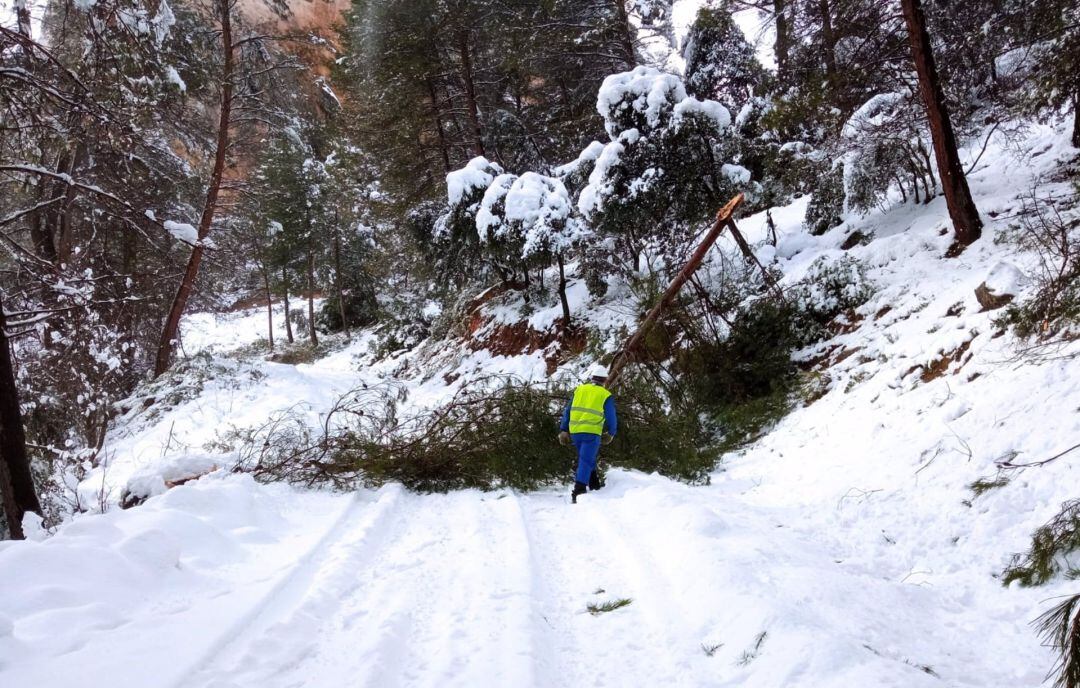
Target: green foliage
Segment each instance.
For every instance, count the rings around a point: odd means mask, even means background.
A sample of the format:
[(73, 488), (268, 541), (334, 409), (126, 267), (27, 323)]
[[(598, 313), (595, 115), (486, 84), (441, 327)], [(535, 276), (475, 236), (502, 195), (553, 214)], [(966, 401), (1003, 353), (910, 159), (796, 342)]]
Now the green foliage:
[(724, 406), (738, 404), (788, 391), (795, 371), (791, 356), (797, 341), (795, 330), (795, 312), (789, 304), (768, 299), (759, 299), (741, 309), (732, 322), (726, 338), (718, 342), (700, 344), (680, 355), (678, 368), (695, 382), (698, 398), (712, 401), (713, 406)]
[(821, 176), (808, 205), (804, 221), (804, 225), (811, 234), (820, 235), (843, 222), (844, 198), (843, 169), (839, 166)]
[(1008, 485), (1010, 481), (1007, 477), (1002, 476), (998, 476), (994, 478), (981, 478), (974, 481), (967, 486), (972, 492), (974, 497), (978, 497), (992, 490), (1000, 488)]
[[(569, 480), (576, 458), (573, 451), (557, 444), (558, 422), (571, 389), (496, 379), (474, 382), (440, 408), (403, 419), (398, 418), (399, 389), (390, 387), (357, 390), (341, 398), (324, 419), (320, 430), (310, 426), (306, 409), (299, 407), (275, 416), (258, 428), (230, 432), (223, 440), (240, 451), (242, 468), (265, 480), (281, 480), (308, 485), (327, 484), (346, 489), (359, 484), (375, 486), (394, 481), (419, 492), (441, 492), (463, 488), (532, 490)], [(621, 426), (615, 442), (602, 450), (602, 459), (610, 465), (662, 474), (692, 482), (705, 482), (717, 456), (715, 451), (700, 449), (709, 443), (696, 412), (690, 407), (673, 407), (651, 386), (641, 381), (616, 394)]]
[(620, 379), (619, 387), (615, 392), (619, 423), (619, 432), (614, 442), (602, 448), (601, 460), (611, 465), (650, 473), (655, 472), (693, 484), (707, 484), (711, 473), (720, 457), (720, 453), (715, 446), (715, 435), (704, 421), (701, 411), (690, 398), (684, 395), (662, 393), (656, 381), (634, 372), (629, 372)]
[[(1033, 533), (1031, 546), (1028, 552), (1014, 555), (1010, 563), (1003, 572), (1002, 581), (1007, 585), (1017, 580), (1022, 586), (1034, 586), (1046, 583), (1068, 566), (1066, 556), (1080, 548), (1080, 499), (1064, 502), (1059, 513)], [(1075, 573), (1078, 569), (1070, 568), (1066, 573)]]
[[(706, 413), (721, 436), (715, 448), (720, 455), (751, 442), (786, 415), (797, 402), (813, 393), (812, 387), (801, 383), (791, 356), (797, 348), (811, 344), (828, 336), (827, 324), (838, 316), (866, 302), (872, 292), (861, 265), (849, 256), (835, 260), (821, 260), (813, 265), (804, 279), (787, 290), (783, 299), (772, 296), (750, 296), (738, 300), (723, 336), (708, 336), (702, 332), (692, 332), (688, 343), (675, 354), (675, 367), (682, 389), (690, 404)], [(747, 284), (739, 272), (731, 276), (739, 285)], [(722, 293), (712, 304), (719, 307), (722, 302)], [(738, 285), (732, 285), (732, 292), (739, 297)], [(682, 318), (681, 322), (693, 322), (692, 318)]]
[(751, 95), (763, 93), (770, 77), (757, 59), (754, 49), (733, 19), (730, 8), (725, 5), (718, 8), (705, 7), (699, 10), (686, 38), (683, 54), (686, 64), (684, 72), (687, 92), (696, 98), (716, 100), (732, 110), (740, 107)]
[(618, 598), (600, 603), (591, 602), (587, 604), (586, 608), (589, 613), (595, 616), (604, 613), (615, 611), (631, 604), (633, 600), (630, 598)]
[(806, 346), (827, 336), (827, 325), (841, 314), (850, 312), (867, 302), (873, 293), (874, 287), (866, 276), (864, 266), (856, 259), (847, 254), (837, 259), (822, 256), (811, 265), (806, 276), (787, 292), (794, 301), (796, 338), (799, 346)]
[(1034, 623), (1047, 645), (1057, 653), (1058, 658), (1048, 677), (1054, 677), (1053, 688), (1080, 688), (1080, 595), (1070, 595), (1037, 618)]
[(309, 364), (326, 355), (327, 351), (325, 342), (320, 341), (319, 345), (313, 345), (306, 341), (298, 341), (292, 344), (284, 344), (269, 356), (269, 360), (276, 362), (290, 365)]
[[(374, 323), (377, 319), (378, 308), (374, 293), (370, 290), (370, 286), (348, 290), (344, 295), (345, 315), (351, 328), (368, 326)], [(336, 293), (326, 298), (316, 316), (316, 323), (321, 330), (329, 332), (337, 332), (344, 329), (338, 297)]]
[[(578, 203), (588, 224), (601, 236), (610, 237), (629, 266), (636, 269), (638, 256), (647, 245), (654, 252), (674, 254), (683, 249), (700, 225), (742, 188), (750, 186), (738, 177), (746, 171), (730, 164), (734, 153), (734, 135), (703, 110), (689, 109), (681, 112), (675, 108), (685, 98), (685, 91), (678, 79), (641, 66), (632, 72), (618, 75), (622, 88), (610, 88), (621, 97), (602, 104), (605, 125), (611, 140), (607, 150), (617, 151), (602, 168), (594, 169), (589, 186), (582, 191)], [(648, 84), (649, 109), (645, 107), (644, 84)]]
[(614, 5), (607, 0), (541, 1), (510, 3), (470, 0), (448, 3), (431, 0), (357, 0), (351, 4), (343, 30), (344, 56), (337, 62), (337, 80), (351, 91), (346, 107), (351, 129), (360, 145), (373, 153), (388, 199), (402, 215), (419, 202), (437, 199), (445, 194), (444, 175), (477, 155), (488, 155), (510, 170), (541, 169), (551, 161), (569, 159), (593, 137), (600, 126), (595, 110), (596, 90), (604, 76), (629, 64), (633, 56), (621, 55), (626, 35)]
[(968, 488), (974, 497), (981, 497), (987, 493), (992, 489), (996, 489), (1009, 484), (1009, 478), (1002, 475), (995, 477), (982, 477), (968, 485)]

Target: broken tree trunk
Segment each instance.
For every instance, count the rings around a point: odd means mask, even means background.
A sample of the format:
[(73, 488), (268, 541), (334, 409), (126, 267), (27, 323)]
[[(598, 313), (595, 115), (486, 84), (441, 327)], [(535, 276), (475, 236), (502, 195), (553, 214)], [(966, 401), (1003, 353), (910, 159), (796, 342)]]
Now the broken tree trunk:
[(632, 357), (652, 327), (673, 301), (685, 283), (690, 280), (703, 261), (708, 252), (725, 229), (729, 229), (740, 250), (747, 259), (755, 263), (761, 269), (768, 286), (782, 297), (778, 287), (758, 260), (732, 219), (732, 215), (744, 201), (744, 194), (739, 194), (730, 201), (718, 212), (713, 226), (700, 243), (685, 265), (672, 281), (659, 300), (648, 313), (637, 330), (611, 364), (606, 387), (613, 388), (622, 370)]

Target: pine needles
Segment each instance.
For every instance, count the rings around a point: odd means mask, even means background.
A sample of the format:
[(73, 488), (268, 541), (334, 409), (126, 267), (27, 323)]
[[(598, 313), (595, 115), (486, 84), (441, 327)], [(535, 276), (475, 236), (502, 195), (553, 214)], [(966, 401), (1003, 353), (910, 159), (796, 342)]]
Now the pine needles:
[(1041, 615), (1034, 623), (1046, 645), (1054, 650), (1058, 655), (1058, 661), (1047, 676), (1048, 679), (1054, 678), (1054, 688), (1080, 688), (1080, 594), (1070, 596)]
[(628, 598), (618, 598), (600, 603), (591, 602), (587, 604), (587, 611), (592, 615), (596, 616), (602, 613), (606, 613), (614, 611), (632, 604), (632, 599)]
[[(1064, 503), (1060, 512), (1033, 533), (1031, 547), (1027, 553), (1014, 555), (1010, 564), (1003, 573), (1003, 582), (1007, 585), (1017, 580), (1022, 586), (1033, 586), (1045, 583), (1061, 572), (1064, 566), (1069, 566), (1064, 556), (1080, 548), (1080, 499), (1074, 499)], [(1070, 567), (1064, 571), (1072, 576), (1076, 570)]]

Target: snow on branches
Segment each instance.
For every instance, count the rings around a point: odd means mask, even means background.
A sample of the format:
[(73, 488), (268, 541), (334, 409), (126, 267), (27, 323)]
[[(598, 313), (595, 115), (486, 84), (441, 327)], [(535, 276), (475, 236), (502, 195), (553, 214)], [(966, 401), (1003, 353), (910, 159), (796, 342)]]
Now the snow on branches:
[(521, 243), (521, 258), (547, 251), (561, 252), (568, 249), (587, 233), (586, 227), (573, 214), (573, 206), (566, 186), (558, 179), (529, 171), (519, 177), (508, 174), (498, 175), (484, 194), (476, 218), (477, 231), (482, 241), (494, 239), (508, 239)]

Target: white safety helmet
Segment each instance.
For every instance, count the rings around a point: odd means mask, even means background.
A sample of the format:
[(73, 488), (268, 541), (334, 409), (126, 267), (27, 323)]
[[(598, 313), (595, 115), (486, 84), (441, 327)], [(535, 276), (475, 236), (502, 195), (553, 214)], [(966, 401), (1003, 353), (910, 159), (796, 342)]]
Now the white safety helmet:
[(608, 367), (602, 364), (598, 363), (592, 366), (589, 370), (589, 377), (593, 379), (605, 379), (608, 377), (609, 373)]

